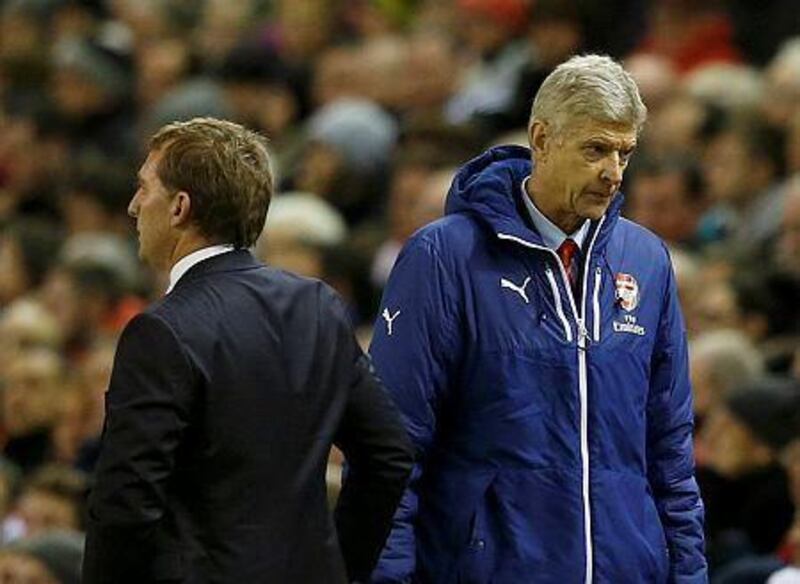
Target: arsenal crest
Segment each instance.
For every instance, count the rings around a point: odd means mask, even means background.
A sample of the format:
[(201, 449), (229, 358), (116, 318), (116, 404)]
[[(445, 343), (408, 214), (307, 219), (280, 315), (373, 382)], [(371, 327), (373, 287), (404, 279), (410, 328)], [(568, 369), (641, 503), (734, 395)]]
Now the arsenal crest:
[(639, 287), (637, 281), (632, 275), (624, 273), (617, 273), (615, 279), (616, 290), (615, 295), (617, 301), (624, 310), (629, 312), (634, 310), (638, 306), (639, 300)]

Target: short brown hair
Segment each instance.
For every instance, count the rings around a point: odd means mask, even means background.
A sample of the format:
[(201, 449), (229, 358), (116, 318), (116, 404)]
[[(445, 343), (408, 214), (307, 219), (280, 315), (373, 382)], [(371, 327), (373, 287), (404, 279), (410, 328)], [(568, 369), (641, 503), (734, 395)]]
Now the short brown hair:
[(172, 192), (185, 191), (191, 196), (191, 218), (204, 235), (220, 243), (232, 243), (236, 248), (248, 247), (255, 242), (262, 230), (273, 191), (273, 178), (265, 137), (232, 122), (211, 118), (195, 118), (189, 121), (171, 123), (159, 129), (149, 142), (150, 150), (164, 153), (157, 168), (158, 179)]

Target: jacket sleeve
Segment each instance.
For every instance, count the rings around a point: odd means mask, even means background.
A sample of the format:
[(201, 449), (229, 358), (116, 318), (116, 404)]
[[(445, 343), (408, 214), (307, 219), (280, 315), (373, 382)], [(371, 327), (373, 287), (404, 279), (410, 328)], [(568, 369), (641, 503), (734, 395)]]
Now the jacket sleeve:
[(420, 480), (425, 470), (425, 457), (436, 440), (437, 414), (448, 393), (454, 377), (453, 368), (458, 361), (459, 342), (456, 298), (452, 281), (436, 249), (430, 241), (418, 235), (407, 244), (399, 257), (385, 290), (370, 350), (377, 371), (402, 414), (407, 431), (414, 445), (416, 462), (408, 487), (395, 516), (393, 528), (372, 579), (376, 583), (409, 582), (416, 569), (416, 544), (414, 526), (418, 503)]
[(168, 542), (162, 524), (166, 519), (166, 493), (175, 462), (175, 455), (188, 423), (192, 372), (183, 350), (171, 328), (158, 317), (145, 313), (130, 321), (120, 338), (106, 400), (106, 417), (100, 453), (89, 503), (87, 536), (83, 570), (83, 584), (124, 584), (166, 580), (180, 577), (181, 564), (178, 550)]
[(651, 368), (651, 379), (647, 410), (647, 444), (648, 478), (665, 532), (670, 560), (670, 583), (679, 584), (706, 583), (708, 579), (704, 550), (703, 520), (703, 505), (694, 474), (693, 439), (693, 413), (691, 389), (689, 378), (686, 332), (679, 302), (674, 274), (668, 266), (665, 296)]
[(346, 356), (349, 383), (347, 399), (342, 420), (333, 440), (346, 458), (346, 472), (335, 512), (337, 534), (350, 581), (366, 582), (374, 568), (391, 527), (392, 519), (405, 488), (413, 465), (413, 449), (396, 408), (375, 374), (369, 358), (360, 350), (342, 309), (339, 319), (341, 324), (340, 342)]

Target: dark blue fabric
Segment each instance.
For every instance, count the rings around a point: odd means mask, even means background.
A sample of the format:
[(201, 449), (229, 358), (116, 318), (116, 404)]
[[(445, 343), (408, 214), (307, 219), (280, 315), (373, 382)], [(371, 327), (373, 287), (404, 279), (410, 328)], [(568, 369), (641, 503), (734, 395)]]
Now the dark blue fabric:
[[(693, 475), (691, 399), (684, 328), (667, 250), (652, 233), (618, 216), (623, 196), (618, 195), (603, 220), (592, 225), (585, 250), (582, 293), (575, 308), (557, 257), (520, 215), (522, 179), (531, 173), (530, 151), (519, 147), (498, 147), (469, 162), (456, 175), (447, 200), (445, 217), (416, 233), (402, 251), (385, 291), (371, 349), (375, 366), (399, 406), (418, 455), (418, 463), (373, 581), (451, 583), (585, 583), (587, 558), (584, 512), (578, 334), (588, 331), (586, 351), (588, 475), (594, 583), (698, 583), (707, 581), (702, 532), (702, 504)], [(627, 273), (638, 285), (638, 304), (628, 310), (617, 300), (615, 278)], [(593, 311), (594, 284), (599, 281), (598, 312)]]

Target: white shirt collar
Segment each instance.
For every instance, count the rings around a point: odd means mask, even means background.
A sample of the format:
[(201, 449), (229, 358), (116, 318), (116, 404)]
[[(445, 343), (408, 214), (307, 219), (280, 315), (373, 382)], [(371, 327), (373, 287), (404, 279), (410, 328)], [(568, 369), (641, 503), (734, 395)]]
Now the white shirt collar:
[(530, 177), (528, 175), (521, 184), (523, 199), (525, 206), (536, 229), (541, 236), (546, 246), (551, 249), (557, 250), (566, 239), (571, 238), (581, 250), (590, 226), (590, 220), (586, 219), (582, 225), (572, 234), (566, 234), (543, 214), (536, 206), (527, 192), (526, 185)]
[(187, 271), (197, 264), (213, 257), (233, 250), (234, 246), (230, 244), (215, 245), (199, 249), (185, 256), (175, 263), (170, 271), (169, 284), (165, 294), (170, 293), (179, 280), (184, 276)]

